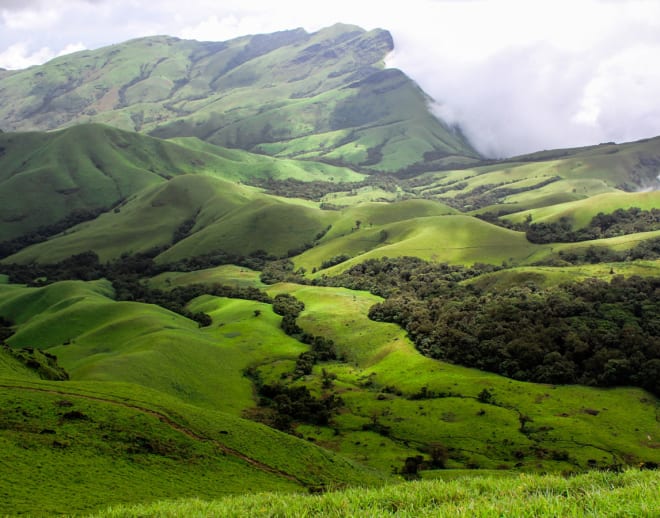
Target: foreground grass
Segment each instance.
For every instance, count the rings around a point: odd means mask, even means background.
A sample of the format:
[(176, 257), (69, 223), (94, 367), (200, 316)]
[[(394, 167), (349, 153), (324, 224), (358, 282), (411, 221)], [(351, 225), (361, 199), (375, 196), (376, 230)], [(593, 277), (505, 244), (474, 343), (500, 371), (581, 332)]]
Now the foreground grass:
[(253, 496), (230, 497), (215, 501), (192, 500), (164, 501), (149, 505), (111, 508), (95, 516), (113, 518), (135, 516), (191, 517), (196, 516), (276, 516), (280, 517), (315, 516), (337, 517), (342, 516), (382, 516), (447, 517), (464, 516), (479, 517), (502, 516), (554, 516), (588, 517), (603, 516), (655, 516), (660, 506), (660, 475), (656, 472), (629, 471), (619, 474), (608, 472), (593, 472), (569, 478), (553, 475), (521, 475), (515, 478), (478, 476), (447, 481), (437, 480), (391, 485), (376, 489), (354, 489), (317, 495), (264, 494)]

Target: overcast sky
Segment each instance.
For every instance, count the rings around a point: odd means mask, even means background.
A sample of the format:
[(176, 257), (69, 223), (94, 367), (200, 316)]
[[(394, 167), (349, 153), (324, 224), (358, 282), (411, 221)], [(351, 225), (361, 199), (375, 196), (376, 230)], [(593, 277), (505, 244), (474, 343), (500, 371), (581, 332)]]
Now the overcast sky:
[(351, 23), (370, 29), (380, 27), (391, 31), (397, 49), (387, 60), (388, 66), (400, 68), (421, 85), (436, 101), (435, 111), (449, 122), (458, 124), (482, 153), (500, 157), (549, 148), (584, 145), (610, 141), (621, 142), (660, 135), (660, 0), (407, 0), (403, 1), (363, 0), (303, 1), (281, 0), (0, 0), (0, 68), (23, 68), (75, 50), (91, 49), (145, 35), (164, 34), (200, 40), (222, 41), (242, 35), (302, 27), (311, 32), (338, 22)]

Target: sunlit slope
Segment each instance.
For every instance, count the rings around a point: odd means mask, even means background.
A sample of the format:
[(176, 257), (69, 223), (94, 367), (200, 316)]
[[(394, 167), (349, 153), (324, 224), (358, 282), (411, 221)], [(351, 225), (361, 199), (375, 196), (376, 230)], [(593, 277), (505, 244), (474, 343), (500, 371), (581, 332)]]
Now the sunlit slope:
[(345, 255), (351, 258), (339, 265), (320, 272), (332, 275), (370, 258), (385, 257), (415, 256), (423, 259), (458, 264), (472, 264), (476, 262), (499, 264), (505, 261), (528, 261), (547, 247), (528, 243), (523, 233), (511, 231), (485, 222), (473, 217), (462, 215), (449, 215), (447, 216), (419, 217), (403, 221), (360, 229), (327, 241), (295, 258), (295, 265), (305, 267), (309, 272), (314, 268), (319, 270), (323, 262), (340, 255)]
[(438, 159), (472, 160), (478, 156), (462, 135), (432, 115), (427, 108), (428, 98), (420, 88), (399, 70), (384, 70), (384, 58), (394, 49), (391, 34), (381, 29), (366, 31), (355, 26), (339, 24), (311, 34), (299, 29), (263, 35), (246, 36), (223, 42), (198, 42), (162, 36), (138, 39), (92, 51), (80, 52), (56, 59), (44, 65), (0, 77), (0, 96), (13, 101), (0, 107), (0, 126), (7, 130), (46, 130), (92, 121), (163, 137), (193, 136), (220, 145), (288, 157), (312, 157), (381, 170), (395, 171), (421, 162), (427, 153)]
[(413, 191), (420, 195), (442, 200), (453, 200), (454, 205), (464, 210), (471, 210), (478, 213), (489, 212), (508, 214), (580, 200), (608, 193), (636, 192), (660, 188), (658, 173), (660, 169), (660, 137), (619, 145), (611, 144), (578, 149), (557, 150), (525, 156), (485, 166), (466, 169), (425, 174), (414, 180)]
[[(1, 286), (0, 314), (18, 324), (17, 332), (7, 341), (11, 346), (44, 348), (57, 355), (61, 364), (75, 380), (117, 381), (128, 382), (159, 390), (198, 405), (237, 413), (253, 405), (251, 382), (241, 374), (252, 363), (271, 358), (293, 358), (305, 349), (279, 329), (279, 317), (272, 312), (270, 305), (252, 301), (219, 300), (210, 312), (215, 325), (200, 330), (197, 323), (156, 306), (129, 302), (116, 302), (108, 297), (109, 283), (102, 281), (90, 283), (67, 281), (40, 288), (14, 289)], [(194, 311), (207, 310), (202, 299), (194, 306)]]
[(464, 283), (477, 286), (484, 291), (495, 290), (504, 290), (520, 285), (533, 284), (540, 287), (549, 287), (571, 282), (580, 282), (593, 277), (607, 279), (615, 275), (623, 275), (627, 277), (632, 275), (660, 277), (660, 261), (631, 261), (627, 262), (588, 264), (576, 266), (550, 267), (546, 266), (522, 266), (485, 274)]
[[(657, 445), (658, 425), (655, 419), (656, 398), (640, 389), (597, 389), (575, 386), (553, 386), (519, 382), (495, 375), (444, 363), (421, 356), (399, 326), (370, 321), (367, 316), (368, 308), (381, 299), (370, 294), (338, 288), (278, 284), (269, 289), (270, 294), (288, 292), (306, 303), (298, 322), (306, 332), (332, 339), (347, 362), (318, 365), (305, 384), (320, 389), (323, 369), (337, 376), (335, 386), (347, 407), (335, 418), (333, 427), (342, 431), (338, 435), (323, 427), (301, 426), (298, 431), (340, 452), (382, 469), (400, 468), (402, 460), (435, 441), (450, 449), (449, 467), (479, 466), (483, 468), (510, 467), (569, 469), (586, 465), (591, 458), (600, 466), (630, 455), (636, 458), (658, 459)], [(277, 364), (270, 367), (264, 365), (261, 371), (265, 378), (275, 381), (287, 367)], [(493, 393), (496, 404), (484, 404), (477, 397), (485, 387)], [(520, 415), (531, 417), (529, 430), (521, 430)], [(369, 428), (374, 421), (387, 428)]]
[(55, 262), (76, 253), (93, 249), (103, 260), (114, 259), (125, 253), (143, 252), (153, 248), (172, 245), (176, 232), (185, 221), (192, 224), (188, 232), (179, 236), (179, 241), (163, 255), (162, 260), (173, 260), (220, 250), (243, 254), (248, 254), (260, 249), (279, 255), (313, 240), (315, 236), (327, 226), (333, 214), (264, 195), (253, 189), (206, 175), (185, 175), (140, 193), (119, 208), (104, 214), (95, 220), (78, 225), (63, 235), (25, 249), (5, 260), (9, 262)]
[(548, 222), (554, 222), (566, 217), (572, 224), (572, 228), (577, 229), (587, 226), (593, 217), (600, 213), (609, 214), (619, 209), (626, 209), (636, 207), (645, 210), (660, 208), (660, 190), (633, 193), (615, 192), (597, 195), (579, 201), (564, 203), (517, 213), (505, 219), (520, 223), (531, 217), (532, 223)]
[(4, 460), (11, 463), (12, 470), (5, 470), (0, 486), (5, 495), (0, 502), (0, 512), (10, 514), (48, 515), (82, 513), (120, 503), (146, 503), (167, 498), (197, 497), (214, 498), (238, 493), (272, 491), (287, 492), (349, 484), (371, 485), (381, 483), (386, 477), (295, 437), (278, 432), (259, 424), (207, 408), (201, 409), (155, 391), (128, 384), (88, 382), (50, 382), (1, 378), (0, 397), (3, 409), (0, 436)]

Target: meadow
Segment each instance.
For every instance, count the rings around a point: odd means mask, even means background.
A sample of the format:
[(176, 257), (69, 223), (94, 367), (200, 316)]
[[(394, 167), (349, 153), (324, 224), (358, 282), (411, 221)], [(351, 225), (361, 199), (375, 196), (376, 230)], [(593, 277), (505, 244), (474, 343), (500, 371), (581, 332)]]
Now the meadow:
[(93, 516), (115, 518), (146, 515), (166, 517), (219, 515), (231, 517), (266, 516), (294, 517), (299, 516), (339, 517), (344, 516), (367, 517), (393, 516), (402, 517), (454, 517), (458, 516), (483, 517), (507, 516), (514, 517), (547, 517), (654, 516), (660, 506), (657, 474), (650, 472), (627, 471), (623, 473), (592, 473), (565, 478), (555, 475), (526, 475), (506, 477), (469, 476), (447, 481), (442, 480), (413, 482), (386, 486), (380, 489), (354, 489), (328, 493), (318, 496), (270, 494), (226, 498), (218, 501), (190, 500), (160, 502), (152, 505), (112, 507)]

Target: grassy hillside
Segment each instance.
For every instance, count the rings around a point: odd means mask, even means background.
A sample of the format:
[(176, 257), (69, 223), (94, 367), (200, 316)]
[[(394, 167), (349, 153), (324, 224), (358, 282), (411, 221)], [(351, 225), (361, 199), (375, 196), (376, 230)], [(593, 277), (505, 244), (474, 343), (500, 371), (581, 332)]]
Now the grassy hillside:
[(383, 59), (394, 48), (390, 33), (379, 29), (368, 32), (351, 25), (336, 25), (311, 34), (300, 29), (265, 35), (247, 36), (224, 42), (195, 42), (162, 36), (139, 39), (92, 51), (79, 52), (30, 69), (0, 77), (0, 95), (15, 100), (0, 110), (0, 126), (9, 131), (48, 130), (92, 121), (162, 137), (194, 136), (215, 144), (286, 157), (310, 157), (392, 172), (422, 161), (426, 152), (440, 159), (455, 156), (477, 158), (477, 154), (464, 138), (428, 112), (426, 95), (399, 70), (383, 70)]
[[(0, 126), (28, 131), (0, 134), (0, 273), (0, 444), (7, 469), (0, 486), (0, 514), (58, 514), (100, 512), (102, 516), (219, 514), (344, 515), (600, 515), (613, 509), (622, 515), (649, 515), (657, 506), (657, 475), (636, 472), (583, 474), (570, 478), (520, 476), (520, 472), (578, 473), (634, 466), (657, 467), (660, 457), (657, 389), (654, 384), (657, 356), (654, 286), (649, 279), (626, 281), (616, 276), (660, 276), (655, 220), (642, 227), (627, 222), (577, 243), (548, 232), (536, 240), (509, 223), (551, 223), (566, 218), (574, 230), (586, 226), (594, 215), (632, 206), (647, 210), (660, 207), (660, 138), (627, 144), (547, 151), (502, 161), (481, 162), (462, 136), (429, 114), (426, 95), (400, 71), (384, 69), (383, 58), (394, 47), (388, 32), (339, 25), (311, 34), (297, 30), (210, 44), (157, 36), (59, 58), (43, 66), (0, 75), (0, 96), (16, 100), (0, 106)], [(534, 357), (531, 368), (554, 366), (570, 352), (611, 369), (600, 377), (525, 377), (529, 371), (492, 369), (518, 379), (555, 382), (538, 385), (435, 360), (419, 351), (490, 370), (486, 361), (517, 366), (518, 357)], [(617, 282), (591, 284), (588, 301), (551, 287), (592, 278)], [(412, 261), (373, 261), (342, 279), (327, 280), (370, 259), (410, 256), (451, 266)], [(365, 288), (390, 297), (371, 321), (369, 309), (385, 300), (368, 292), (322, 285), (332, 284)], [(354, 485), (371, 486), (314, 497), (291, 496), (292, 492), (338, 489)], [(374, 489), (386, 482), (401, 482), (402, 475), (440, 480)], [(439, 337), (471, 359), (441, 355)], [(80, 263), (43, 267), (89, 250)], [(519, 340), (523, 323), (534, 320), (534, 332)], [(565, 319), (559, 327), (543, 317), (552, 312)], [(267, 492), (263, 496), (224, 498), (229, 495)], [(264, 271), (224, 263), (228, 258)], [(263, 289), (263, 298), (239, 289)], [(595, 386), (561, 385), (568, 380)]]
[[(623, 191), (640, 191), (660, 188), (660, 181), (657, 176), (658, 166), (660, 162), (660, 138), (618, 145), (607, 145), (575, 150), (560, 150), (508, 160), (489, 165), (459, 170), (425, 174), (410, 181), (412, 190), (418, 195), (449, 202), (455, 207), (475, 213), (490, 212), (508, 214), (582, 200), (609, 193), (616, 198)], [(619, 200), (625, 205), (632, 197), (627, 200), (622, 196)], [(619, 208), (614, 201), (609, 207)], [(604, 196), (600, 200), (615, 200)]]
[[(48, 350), (57, 355), (61, 363), (74, 379), (129, 382), (159, 390), (200, 406), (238, 413), (252, 405), (252, 386), (241, 372), (254, 362), (274, 358), (295, 358), (303, 349), (302, 345), (286, 336), (278, 327), (280, 317), (272, 313), (269, 305), (253, 301), (223, 300), (211, 312), (217, 323), (210, 328), (198, 329), (198, 324), (157, 306), (128, 302), (116, 302), (109, 298), (109, 283), (102, 281), (91, 283), (68, 281), (37, 289), (2, 289), (1, 315), (18, 324), (17, 332), (7, 341), (13, 347), (35, 347)], [(258, 319), (253, 315), (257, 308), (262, 313)]]
[[(147, 502), (173, 496), (204, 496), (208, 498), (248, 491), (288, 491), (309, 487), (380, 482), (384, 476), (357, 466), (336, 455), (301, 440), (240, 418), (242, 411), (253, 406), (251, 382), (242, 375), (248, 365), (294, 358), (304, 346), (283, 334), (269, 304), (231, 299), (213, 299), (214, 326), (200, 330), (197, 324), (157, 306), (113, 301), (107, 281), (90, 283), (64, 282), (37, 289), (3, 284), (0, 295), (0, 315), (15, 322), (16, 333), (8, 340), (12, 348), (37, 347), (52, 353), (75, 381), (55, 382), (38, 381), (34, 373), (0, 348), (0, 397), (3, 407), (0, 439), (5, 457), (15, 467), (0, 485), (4, 496), (0, 513), (66, 513), (93, 509), (115, 502)], [(204, 307), (210, 303), (202, 298), (196, 303)]]
[(609, 473), (592, 473), (565, 479), (555, 475), (527, 475), (519, 477), (463, 477), (449, 481), (421, 481), (368, 490), (355, 489), (315, 496), (266, 494), (262, 495), (226, 498), (218, 501), (191, 500), (183, 501), (164, 501), (153, 505), (116, 507), (105, 510), (94, 516), (114, 518), (142, 515), (156, 515), (166, 517), (213, 515), (245, 517), (261, 514), (271, 516), (406, 516), (447, 518), (466, 515), (475, 516), (546, 517), (569, 516), (652, 516), (660, 504), (657, 489), (657, 475), (652, 472), (630, 472), (621, 474)]
[(348, 169), (318, 163), (275, 159), (236, 150), (229, 150), (193, 139), (181, 139), (175, 142), (166, 141), (93, 123), (51, 133), (0, 133), (0, 241), (13, 238), (35, 230), (41, 226), (58, 222), (77, 210), (108, 210), (146, 188), (164, 184), (167, 180), (183, 174), (207, 174), (233, 181), (241, 181), (259, 178), (339, 181), (358, 181), (364, 176)]
[[(450, 450), (447, 467), (503, 468), (517, 466), (524, 469), (574, 469), (578, 466), (586, 467), (591, 459), (599, 464), (632, 455), (653, 460), (658, 456), (654, 448), (658, 430), (655, 414), (656, 399), (640, 390), (630, 389), (603, 390), (574, 386), (552, 386), (523, 383), (425, 358), (415, 349), (398, 326), (373, 322), (365, 316), (369, 307), (380, 299), (371, 295), (343, 289), (275, 285), (272, 292), (283, 290), (293, 294), (305, 303), (305, 311), (298, 320), (305, 331), (333, 339), (340, 354), (347, 358), (347, 363), (319, 365), (306, 383), (321, 390), (322, 368), (336, 375), (335, 387), (347, 406), (333, 421), (340, 434), (318, 427), (297, 428), (319, 443), (380, 469), (399, 469), (405, 456), (420, 454), (428, 456), (428, 445), (438, 441)], [(265, 379), (277, 379), (287, 367), (279, 364), (262, 370)], [(477, 397), (485, 387), (495, 395), (496, 404), (485, 404)], [(528, 430), (520, 426), (519, 415), (527, 415), (532, 421)], [(627, 424), (632, 421), (639, 425), (634, 433)], [(631, 414), (625, 419), (618, 413), (624, 409)]]
[(88, 250), (96, 251), (103, 261), (117, 258), (123, 253), (143, 252), (155, 247), (169, 246), (173, 244), (177, 230), (186, 222), (192, 225), (187, 231), (180, 235), (177, 242), (161, 256), (163, 261), (170, 261), (220, 250), (246, 254), (262, 249), (277, 255), (286, 254), (288, 250), (314, 241), (316, 235), (328, 226), (334, 213), (308, 207), (304, 204), (291, 203), (260, 193), (256, 190), (206, 175), (185, 175), (139, 193), (120, 207), (104, 214), (97, 219), (72, 228), (65, 234), (43, 243), (32, 246), (6, 260), (10, 262), (56, 262), (73, 254)]
[[(656, 399), (638, 389), (597, 389), (573, 386), (549, 386), (524, 383), (422, 357), (398, 326), (370, 321), (366, 313), (380, 298), (366, 293), (337, 288), (280, 284), (268, 288), (269, 294), (290, 293), (306, 304), (298, 323), (306, 332), (333, 340), (342, 361), (318, 364), (303, 382), (317, 395), (333, 393), (343, 398), (344, 405), (328, 426), (299, 424), (295, 431), (305, 439), (384, 472), (400, 471), (407, 456), (428, 455), (426, 447), (437, 442), (448, 449), (447, 467), (547, 469), (581, 470), (589, 466), (659, 460), (655, 449), (658, 426), (655, 417)], [(222, 411), (237, 417), (255, 405), (252, 383), (244, 374), (246, 367), (256, 368), (265, 383), (288, 379), (298, 356), (308, 348), (282, 332), (270, 305), (259, 302), (203, 296), (190, 303), (190, 310), (207, 312), (214, 319), (211, 326), (199, 329), (196, 323), (155, 306), (110, 300), (107, 281), (86, 283), (68, 281), (37, 289), (3, 285), (0, 315), (17, 323), (16, 334), (9, 339), (11, 347), (40, 347), (55, 355), (74, 381), (94, 383), (111, 395), (117, 382), (130, 383), (194, 404), (196, 408)], [(190, 283), (213, 279), (231, 285), (236, 281), (259, 283), (255, 272), (226, 267), (187, 274)], [(494, 396), (492, 401), (481, 401), (478, 396), (486, 387)], [(333, 374), (332, 389), (323, 386), (324, 371)], [(519, 415), (528, 416), (530, 425), (520, 428)], [(627, 425), (634, 420), (635, 430)]]
[(255, 423), (210, 409), (203, 410), (138, 386), (102, 383), (62, 382), (56, 383), (3, 378), (0, 383), (0, 397), (3, 409), (1, 439), (4, 460), (11, 463), (0, 485), (3, 495), (0, 512), (13, 515), (25, 513), (43, 515), (81, 513), (100, 509), (111, 503), (148, 503), (167, 498), (202, 497), (211, 499), (230, 494), (269, 491), (291, 492), (313, 487), (359, 483), (378, 484), (384, 480), (376, 474), (306, 442)]
[(466, 281), (466, 283), (475, 285), (484, 290), (504, 290), (516, 286), (532, 283), (540, 287), (552, 286), (564, 283), (580, 281), (590, 278), (606, 278), (616, 275), (660, 276), (660, 261), (631, 261), (627, 262), (588, 264), (576, 266), (550, 267), (545, 266), (522, 266), (485, 274), (473, 279)]
[(536, 223), (557, 221), (561, 218), (566, 218), (571, 222), (573, 230), (587, 226), (591, 219), (599, 213), (609, 214), (618, 209), (627, 209), (633, 207), (648, 210), (660, 207), (660, 190), (653, 191), (630, 193), (620, 191), (593, 196), (589, 198), (572, 202), (562, 203), (536, 209), (520, 212), (506, 218), (511, 221), (521, 223), (530, 217), (532, 222)]
[[(521, 232), (516, 232), (501, 228), (472, 217), (461, 215), (418, 217), (388, 224), (368, 226), (325, 241), (317, 247), (303, 253), (294, 260), (297, 267), (303, 267), (309, 272), (316, 268), (319, 274), (333, 275), (370, 258), (387, 257), (415, 256), (428, 260), (458, 264), (470, 264), (477, 262), (500, 264), (505, 261), (510, 262), (524, 262), (544, 250), (543, 246), (530, 244)], [(324, 262), (341, 255), (350, 257), (337, 266), (325, 269), (320, 269)]]

